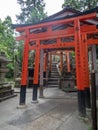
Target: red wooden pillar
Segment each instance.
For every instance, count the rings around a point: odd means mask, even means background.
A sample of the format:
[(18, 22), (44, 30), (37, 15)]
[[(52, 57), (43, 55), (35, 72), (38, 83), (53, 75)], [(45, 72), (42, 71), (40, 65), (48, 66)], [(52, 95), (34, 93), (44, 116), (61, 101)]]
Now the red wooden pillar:
[(66, 52), (67, 65), (67, 69), (69, 73), (70, 71), (70, 60), (69, 53), (71, 52)]
[(34, 74), (33, 87), (33, 98), (32, 99), (34, 103), (35, 103), (39, 102), (37, 100), (38, 89), (39, 81), (39, 70), (40, 56), (40, 42), (38, 39), (36, 42), (36, 51), (35, 49), (36, 52), (35, 57), (35, 61)]
[(23, 55), (22, 68), (21, 81), (20, 95), (20, 103), (18, 104), (22, 105), (25, 105), (26, 97), (26, 87), (27, 83), (28, 71), (28, 64), (29, 50), (29, 33), (30, 32), (26, 31), (26, 36), (27, 36), (24, 41), (24, 48)]
[(82, 43), (83, 47), (82, 45), (83, 59), (83, 70), (84, 84), (85, 98), (85, 103), (87, 108), (90, 108), (91, 107), (90, 98), (90, 86), (89, 73), (88, 60), (88, 51), (87, 42), (87, 38), (86, 34), (82, 34)]
[(83, 81), (84, 77), (83, 79), (82, 61), (83, 63), (82, 58), (83, 54), (82, 50), (82, 46), (83, 46), (81, 43), (81, 39), (80, 26), (80, 22), (78, 18), (74, 21), (75, 36), (75, 51), (76, 65), (76, 72), (77, 84), (78, 98), (78, 103), (79, 113), (81, 116), (85, 116), (86, 114), (85, 102), (84, 87), (84, 79)]

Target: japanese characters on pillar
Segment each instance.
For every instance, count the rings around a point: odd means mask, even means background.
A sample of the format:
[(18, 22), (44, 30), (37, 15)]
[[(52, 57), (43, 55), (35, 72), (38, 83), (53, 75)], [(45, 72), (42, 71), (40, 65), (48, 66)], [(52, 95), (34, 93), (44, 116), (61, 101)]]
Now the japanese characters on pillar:
[(82, 90), (84, 90), (83, 78), (82, 67), (82, 53), (83, 55), (82, 48), (81, 39), (80, 26), (80, 22), (78, 18), (74, 21), (75, 36), (75, 51), (76, 65), (76, 71), (77, 85), (77, 89)]
[(85, 104), (87, 108), (90, 108), (91, 107), (90, 96), (90, 89), (89, 76), (88, 60), (88, 51), (87, 42), (87, 38), (86, 34), (82, 34), (81, 39), (82, 37), (82, 50), (83, 54), (82, 59), (83, 57), (82, 61), (83, 60), (82, 64), (83, 78), (84, 85), (85, 97)]
[(83, 69), (83, 64), (82, 66), (83, 60), (83, 54), (82, 50), (81, 37), (80, 26), (80, 22), (78, 18), (74, 21), (75, 36), (75, 51), (76, 65), (76, 73), (77, 83), (78, 97), (78, 107), (80, 116), (81, 116), (85, 117), (86, 115), (86, 111), (85, 100), (84, 85)]
[(88, 60), (88, 49), (87, 42), (87, 38), (86, 34), (82, 34), (82, 45), (83, 59), (83, 72), (84, 82), (84, 86), (85, 88), (89, 88), (90, 87), (89, 74)]

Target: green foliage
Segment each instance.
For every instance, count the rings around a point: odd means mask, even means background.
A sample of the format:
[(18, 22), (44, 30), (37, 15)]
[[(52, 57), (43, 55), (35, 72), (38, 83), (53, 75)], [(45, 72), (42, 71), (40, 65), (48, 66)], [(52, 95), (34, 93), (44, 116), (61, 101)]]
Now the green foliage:
[(15, 41), (13, 35), (14, 32), (13, 31), (11, 28), (12, 21), (11, 20), (10, 16), (7, 16), (4, 21), (1, 21), (0, 19), (0, 52), (3, 52), (1, 51), (5, 52), (6, 56), (11, 58), (12, 60), (13, 57), (12, 52), (13, 54), (14, 45)]
[(91, 128), (87, 129), (90, 130), (94, 130)]
[(14, 74), (14, 68), (13, 61), (11, 64), (10, 62), (7, 66), (7, 67), (9, 70), (7, 74), (6, 73), (6, 78), (12, 78)]
[(46, 17), (46, 13), (44, 13), (44, 10), (45, 4), (43, 0), (17, 0), (18, 3), (21, 7), (21, 13), (18, 15), (16, 15), (17, 19), (19, 22), (20, 23), (28, 23), (32, 22), (33, 23), (37, 22), (42, 19)]
[(22, 62), (23, 54), (23, 46), (24, 42), (22, 41), (18, 41), (17, 43), (16, 41), (14, 52), (14, 56), (15, 64), (17, 62), (19, 68), (23, 67), (22, 66)]
[(33, 67), (33, 65), (35, 57), (35, 51), (33, 49), (31, 52), (30, 50), (29, 57), (29, 66), (32, 67)]
[(81, 11), (82, 11), (94, 8), (95, 7), (96, 7), (98, 0), (64, 0), (64, 4), (62, 6), (63, 8), (67, 6), (68, 5), (73, 8), (76, 9), (80, 10)]
[(12, 21), (10, 16), (7, 16), (4, 21), (0, 20), (0, 53), (3, 52), (4, 52), (8, 59), (12, 61), (11, 63), (9, 63), (7, 67), (9, 68), (9, 72), (7, 73), (7, 77), (12, 77), (13, 75), (14, 66), (13, 61), (14, 57), (14, 46), (15, 42), (13, 34), (14, 34), (14, 31), (11, 29)]

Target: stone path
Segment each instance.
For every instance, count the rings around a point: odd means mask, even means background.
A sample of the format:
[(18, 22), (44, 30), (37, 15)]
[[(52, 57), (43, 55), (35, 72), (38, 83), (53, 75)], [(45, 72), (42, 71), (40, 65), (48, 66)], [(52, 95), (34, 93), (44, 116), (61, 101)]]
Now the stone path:
[(56, 88), (48, 88), (44, 90), (45, 99), (39, 99), (39, 103), (35, 104), (33, 104), (31, 103), (32, 95), (32, 90), (30, 89), (27, 90), (27, 98), (26, 100), (27, 108), (23, 109), (17, 109), (18, 104), (19, 100), (19, 95), (16, 95), (18, 96), (0, 103), (0, 130), (88, 130), (88, 124), (84, 122), (78, 117), (77, 106), (77, 94), (75, 93), (66, 93)]

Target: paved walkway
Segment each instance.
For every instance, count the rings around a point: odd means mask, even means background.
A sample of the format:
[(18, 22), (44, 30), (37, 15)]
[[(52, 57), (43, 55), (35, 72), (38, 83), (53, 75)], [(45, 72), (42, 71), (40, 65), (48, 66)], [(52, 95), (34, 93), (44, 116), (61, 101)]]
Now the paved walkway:
[(17, 109), (17, 107), (19, 100), (19, 95), (16, 97), (9, 99), (0, 103), (0, 130), (88, 130), (88, 124), (86, 123), (78, 117), (77, 106), (77, 94), (75, 93), (66, 93), (56, 88), (48, 88), (44, 90), (45, 99), (39, 99), (39, 103), (35, 104), (33, 104), (31, 103), (32, 95), (32, 90), (30, 89), (27, 90), (27, 97), (26, 101), (27, 105), (27, 108), (23, 109)]

